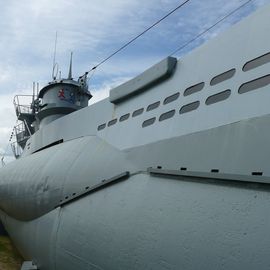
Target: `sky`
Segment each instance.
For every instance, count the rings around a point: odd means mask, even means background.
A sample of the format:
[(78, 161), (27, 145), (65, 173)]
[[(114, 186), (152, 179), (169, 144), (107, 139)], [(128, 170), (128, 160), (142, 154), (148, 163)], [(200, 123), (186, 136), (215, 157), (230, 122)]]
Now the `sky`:
[[(67, 76), (70, 55), (73, 51), (73, 76), (77, 77), (83, 74), (131, 39), (144, 30), (177, 6), (185, 0), (90, 0), (0, 0), (1, 5), (0, 16), (0, 155), (5, 155), (5, 162), (11, 161), (12, 152), (8, 142), (16, 119), (13, 103), (14, 95), (31, 94), (33, 82), (39, 82), (40, 87), (45, 86), (52, 78), (52, 71), (56, 31), (57, 34), (56, 61), (63, 77)], [(186, 5), (178, 10), (114, 57), (99, 67), (89, 82), (90, 90), (94, 97), (90, 102), (93, 103), (108, 96), (109, 90), (114, 87), (139, 74), (152, 65), (160, 61), (198, 34), (247, 1), (248, 0), (190, 0)], [(254, 0), (231, 16), (209, 32), (188, 46), (183, 50), (174, 55), (178, 58), (211, 39), (253, 12), (259, 7), (270, 4), (270, 0)]]

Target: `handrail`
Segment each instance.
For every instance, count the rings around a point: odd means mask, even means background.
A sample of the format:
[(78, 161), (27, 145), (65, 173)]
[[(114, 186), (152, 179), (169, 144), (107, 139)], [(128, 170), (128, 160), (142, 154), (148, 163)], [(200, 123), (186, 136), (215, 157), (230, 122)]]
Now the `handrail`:
[(31, 132), (26, 121), (23, 121), (14, 127), (15, 139), (16, 140), (12, 142), (11, 145), (12, 150), (15, 157), (15, 158), (19, 158), (22, 153), (25, 146), (26, 142), (31, 136)]
[[(25, 113), (30, 114), (32, 113), (32, 107), (31, 105), (33, 101), (33, 95), (15, 95), (13, 99), (13, 103), (15, 108), (16, 114), (18, 117), (21, 113)], [(21, 104), (20, 100), (21, 98), (25, 98), (24, 102), (28, 104)]]
[(29, 136), (28, 136), (29, 138), (32, 134), (26, 121), (25, 119), (24, 121), (23, 121), (26, 128), (29, 134)]

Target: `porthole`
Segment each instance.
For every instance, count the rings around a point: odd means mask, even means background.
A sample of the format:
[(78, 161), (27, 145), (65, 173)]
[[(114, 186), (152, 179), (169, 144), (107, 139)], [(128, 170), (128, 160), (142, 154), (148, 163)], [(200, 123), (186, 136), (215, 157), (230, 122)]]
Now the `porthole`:
[(155, 117), (148, 119), (143, 122), (142, 125), (143, 128), (151, 125), (154, 124), (154, 123), (156, 119), (156, 117)]
[(119, 120), (121, 122), (122, 122), (128, 119), (130, 115), (130, 113), (128, 113), (126, 114), (121, 116)]
[(270, 53), (267, 53), (254, 59), (250, 61), (249, 61), (244, 65), (242, 70), (245, 72), (251, 70), (268, 63), (270, 62)]
[(160, 101), (158, 101), (156, 102), (151, 104), (147, 107), (146, 111), (150, 111), (155, 109), (159, 107), (160, 103)]
[(182, 114), (190, 112), (197, 109), (199, 107), (200, 103), (199, 101), (195, 101), (197, 102), (193, 102), (185, 105), (180, 109), (179, 113)]
[(143, 108), (139, 108), (141, 109), (136, 110), (132, 113), (132, 117), (135, 117), (143, 113), (144, 109)]
[(159, 121), (163, 121), (167, 119), (172, 118), (175, 114), (175, 110), (170, 110), (172, 111), (169, 111), (160, 115), (159, 120)]
[(227, 97), (228, 99), (231, 93), (231, 90), (227, 89), (229, 90), (226, 90), (222, 92), (216, 94), (208, 97), (205, 103), (207, 104), (205, 105), (210, 105), (215, 103), (220, 102), (227, 99)]
[(187, 96), (195, 93), (201, 91), (204, 87), (205, 83), (204, 82), (200, 82), (202, 83), (199, 83), (190, 87), (187, 88), (184, 92), (184, 96)]
[(178, 92), (174, 94), (165, 98), (163, 103), (164, 105), (172, 102), (178, 99), (178, 98), (180, 94), (179, 92)]
[(210, 84), (212, 86), (220, 83), (229, 79), (233, 77), (236, 71), (237, 70), (233, 68), (233, 69), (227, 71), (214, 77), (211, 81)]
[(245, 83), (240, 86), (238, 90), (238, 93), (241, 94), (258, 89), (266, 86), (270, 84), (270, 75), (266, 75), (266, 76), (261, 77), (251, 81)]

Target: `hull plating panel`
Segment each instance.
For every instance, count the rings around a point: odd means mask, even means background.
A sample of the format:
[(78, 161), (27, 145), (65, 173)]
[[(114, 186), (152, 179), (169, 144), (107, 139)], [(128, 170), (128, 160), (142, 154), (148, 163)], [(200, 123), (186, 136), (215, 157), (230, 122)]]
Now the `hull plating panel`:
[(5, 224), (20, 250), (24, 250), (24, 255), (37, 262), (40, 269), (60, 269), (71, 270), (78, 269), (82, 270), (91, 269), (137, 269), (184, 269), (188, 270), (201, 269), (269, 269), (270, 263), (267, 252), (270, 247), (269, 227), (270, 222), (268, 206), (270, 202), (270, 194), (268, 188), (242, 183), (238, 185), (216, 181), (201, 183), (184, 178), (180, 179), (161, 176), (157, 177), (142, 173), (130, 177), (127, 181), (121, 182), (99, 191), (49, 213), (39, 219), (24, 223), (2, 215)]

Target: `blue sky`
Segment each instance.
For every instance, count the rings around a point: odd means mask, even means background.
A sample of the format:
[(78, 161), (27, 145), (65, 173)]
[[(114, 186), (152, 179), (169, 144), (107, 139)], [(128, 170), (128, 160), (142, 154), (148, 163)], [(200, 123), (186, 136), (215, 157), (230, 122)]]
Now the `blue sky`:
[[(28, 0), (12, 0), (8, 1), (0, 0), (2, 3), (0, 13), (0, 129), (0, 153), (3, 153), (16, 120), (13, 108), (12, 99), (15, 94), (31, 93), (33, 80), (44, 86), (51, 79), (55, 32), (58, 31), (58, 38), (56, 59), (63, 76), (67, 75), (70, 51), (74, 51), (73, 64), (74, 76), (81, 75), (108, 55), (152, 24), (183, 1), (175, 0), (148, 0), (144, 1), (128, 0)], [(98, 68), (90, 82), (90, 90), (94, 96), (96, 101), (107, 96), (109, 89), (129, 79), (170, 54), (177, 48), (214, 23), (222, 17), (245, 2), (247, 0), (192, 0), (186, 5), (180, 9), (116, 56)], [(194, 48), (214, 37), (261, 6), (270, 3), (270, 0), (253, 0), (252, 2), (175, 56), (180, 57)]]

